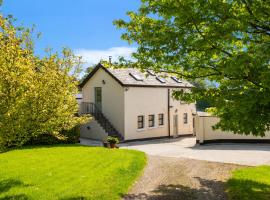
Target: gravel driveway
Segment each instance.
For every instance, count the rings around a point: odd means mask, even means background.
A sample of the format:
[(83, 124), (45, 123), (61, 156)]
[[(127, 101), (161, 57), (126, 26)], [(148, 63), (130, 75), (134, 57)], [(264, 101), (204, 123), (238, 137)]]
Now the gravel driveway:
[[(219, 144), (197, 145), (195, 137), (184, 137), (185, 138), (151, 140), (145, 141), (131, 142), (120, 144), (120, 148), (134, 149), (142, 151), (146, 153), (148, 157), (148, 163), (143, 174), (131, 189), (129, 193), (123, 197), (124, 200), (211, 200), (222, 200), (227, 199), (225, 191), (225, 183), (230, 176), (232, 170), (243, 167), (260, 165), (265, 164), (270, 164), (270, 144)], [(81, 140), (81, 143), (87, 145), (100, 145), (87, 140)]]
[(231, 163), (235, 164), (255, 166), (257, 165), (270, 164), (270, 144), (237, 144), (233, 143), (231, 144), (217, 144), (208, 144), (202, 145), (196, 144), (196, 137), (182, 137), (184, 138), (168, 139), (162, 139), (145, 141), (131, 142), (121, 144), (121, 147), (124, 148), (134, 149), (142, 151), (149, 155), (156, 156), (160, 156), (176, 158), (185, 158), (208, 161), (224, 163)]
[(229, 177), (232, 170), (239, 168), (244, 166), (232, 164), (226, 164), (203, 161), (181, 158), (173, 158), (154, 156), (148, 156), (148, 163), (143, 175), (139, 179), (129, 193), (122, 199), (127, 200), (195, 200), (193, 199), (202, 200), (222, 200), (227, 199), (225, 192), (225, 182)]

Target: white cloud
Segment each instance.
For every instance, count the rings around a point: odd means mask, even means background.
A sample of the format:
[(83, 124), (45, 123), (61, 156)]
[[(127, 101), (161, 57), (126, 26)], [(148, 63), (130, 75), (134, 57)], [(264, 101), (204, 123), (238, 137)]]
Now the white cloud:
[(136, 48), (132, 47), (113, 47), (105, 50), (101, 50), (83, 49), (77, 49), (74, 51), (77, 56), (81, 56), (83, 61), (90, 65), (91, 64), (97, 64), (101, 59), (104, 60), (108, 60), (110, 55), (111, 57), (112, 55), (112, 61), (116, 61), (119, 57), (120, 56), (125, 58), (126, 59), (131, 59), (131, 54), (136, 51)]

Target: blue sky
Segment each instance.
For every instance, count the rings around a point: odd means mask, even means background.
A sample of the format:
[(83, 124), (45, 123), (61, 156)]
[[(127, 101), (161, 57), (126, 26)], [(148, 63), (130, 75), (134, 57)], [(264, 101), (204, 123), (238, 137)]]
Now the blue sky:
[(2, 7), (0, 7), (0, 12), (5, 14), (3, 15), (12, 14), (17, 20), (17, 24), (29, 27), (34, 24), (36, 27), (36, 31), (42, 33), (41, 38), (35, 41), (36, 51), (37, 55), (43, 55), (44, 49), (48, 47), (58, 51), (63, 47), (68, 47), (74, 50), (75, 53), (83, 56), (88, 63), (93, 63), (98, 62), (100, 58), (107, 59), (110, 54), (115, 58), (119, 56), (124, 56), (128, 57), (135, 50), (135, 46), (130, 46), (124, 41), (120, 40), (121, 32), (111, 23), (115, 19), (127, 19), (126, 12), (132, 10), (136, 10), (140, 4), (140, 0), (4, 0)]

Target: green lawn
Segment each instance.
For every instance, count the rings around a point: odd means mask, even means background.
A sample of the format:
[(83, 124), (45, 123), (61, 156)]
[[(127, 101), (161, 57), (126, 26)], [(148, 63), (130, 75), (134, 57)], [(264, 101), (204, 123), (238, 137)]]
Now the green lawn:
[(28, 199), (49, 200), (57, 199), (68, 200), (86, 199), (107, 200), (120, 199), (122, 195), (126, 193), (132, 184), (142, 171), (146, 162), (146, 158), (144, 153), (132, 150), (112, 149), (108, 149), (96, 147), (87, 147), (76, 145), (60, 145), (54, 146), (31, 147), (15, 150), (0, 154), (0, 200), (5, 199), (20, 199), (24, 200)]
[(270, 198), (270, 166), (262, 166), (258, 167), (246, 168), (234, 171), (231, 179), (228, 181), (227, 186), (227, 190), (229, 197), (229, 199), (234, 200), (269, 200)]

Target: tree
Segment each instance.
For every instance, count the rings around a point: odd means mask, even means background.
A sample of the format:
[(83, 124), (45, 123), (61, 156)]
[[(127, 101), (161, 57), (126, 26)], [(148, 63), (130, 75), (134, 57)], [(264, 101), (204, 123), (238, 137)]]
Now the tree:
[(0, 149), (12, 146), (19, 146), (24, 144), (32, 137), (47, 133), (58, 135), (61, 130), (68, 130), (81, 123), (87, 118), (75, 116), (78, 111), (78, 106), (75, 96), (78, 93), (76, 76), (80, 62), (69, 49), (64, 49), (61, 55), (54, 53), (44, 58), (40, 58), (34, 55), (31, 37), (31, 30), (15, 27), (11, 18), (5, 18), (0, 15)]
[(82, 82), (87, 76), (89, 74), (90, 74), (97, 64), (93, 64), (95, 65), (91, 65), (86, 68), (83, 76), (80, 81)]
[(192, 93), (185, 93), (177, 92), (173, 95), (186, 101), (206, 99), (213, 107), (212, 111), (215, 115), (220, 117), (220, 121), (215, 127), (241, 134), (250, 134), (263, 136), (270, 126), (270, 9), (270, 2), (261, 0), (213, 0), (209, 1), (203, 0), (143, 0), (137, 12), (128, 12), (129, 21), (115, 20), (117, 27), (125, 29), (122, 38), (130, 43), (134, 42), (138, 45), (138, 49), (134, 56), (138, 61), (138, 66), (142, 68), (151, 68), (156, 71), (164, 71), (172, 73), (192, 81), (206, 81), (213, 84), (207, 87), (197, 87), (192, 89)]

